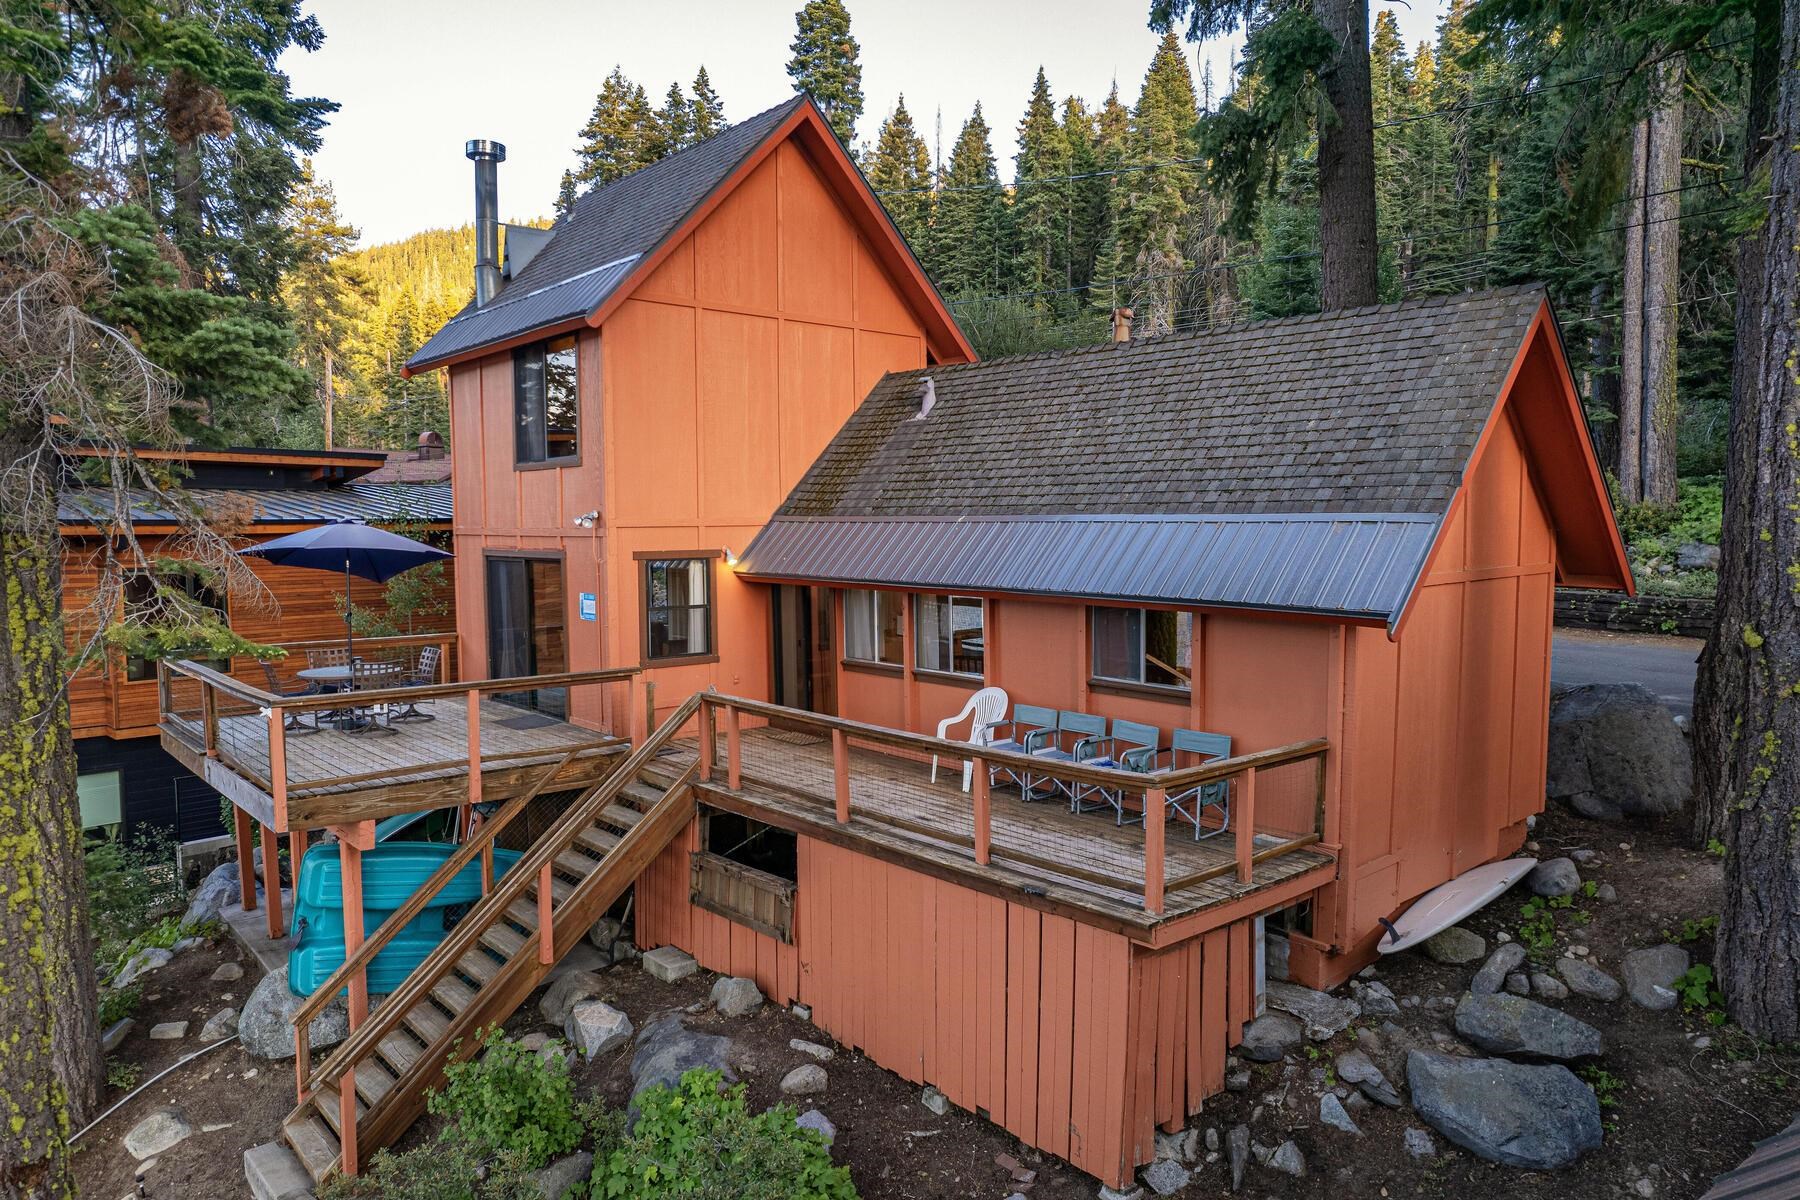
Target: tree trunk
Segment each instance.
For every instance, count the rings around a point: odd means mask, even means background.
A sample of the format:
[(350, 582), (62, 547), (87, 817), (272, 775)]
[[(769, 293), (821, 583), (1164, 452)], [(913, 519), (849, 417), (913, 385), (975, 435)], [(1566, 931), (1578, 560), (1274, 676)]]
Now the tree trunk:
[(1645, 354), (1643, 370), (1642, 481), (1644, 500), (1669, 507), (1676, 503), (1677, 432), (1679, 413), (1677, 382), (1680, 181), (1683, 116), (1683, 61), (1672, 58), (1657, 67), (1656, 104), (1648, 119), (1646, 188), (1644, 208), (1643, 335)]
[(1590, 290), (1588, 316), (1593, 331), (1589, 345), (1589, 393), (1592, 410), (1611, 418), (1591, 421), (1596, 451), (1602, 469), (1617, 476), (1619, 469), (1619, 378), (1616, 368), (1616, 342), (1613, 321), (1605, 315), (1606, 289), (1605, 284), (1595, 284)]
[(1643, 500), (1642, 460), (1644, 373), (1644, 244), (1645, 240), (1644, 211), (1650, 123), (1646, 119), (1633, 126), (1625, 226), (1625, 244), (1622, 266), (1620, 371), (1617, 474), (1622, 501), (1629, 505)]
[(1789, 573), (1800, 561), (1800, 528), (1791, 515), (1800, 502), (1795, 426), (1800, 426), (1800, 213), (1793, 201), (1800, 187), (1800, 0), (1786, 0), (1779, 45), (1780, 89), (1768, 152), (1771, 202), (1758, 247), (1740, 255), (1740, 270), (1760, 258), (1755, 275), (1739, 275), (1740, 312), (1745, 292), (1754, 301), (1754, 374), (1734, 370), (1734, 382), (1746, 387), (1734, 397), (1717, 622), (1702, 661), (1697, 700), (1698, 828), (1720, 830), (1725, 847), (1725, 888), (1714, 967), (1730, 1016), (1750, 1034), (1772, 1042), (1800, 1041), (1800, 736), (1800, 601)]
[(1337, 41), (1337, 50), (1320, 77), (1325, 97), (1333, 111), (1320, 119), (1318, 160), (1320, 208), (1321, 308), (1325, 311), (1371, 305), (1379, 301), (1372, 98), (1369, 53), (1368, 0), (1313, 0), (1314, 15)]
[(329, 450), (334, 449), (334, 407), (335, 395), (334, 372), (334, 354), (330, 346), (324, 348), (323, 365), (323, 421), (324, 449)]
[(82, 842), (64, 677), (60, 545), (55, 517), (56, 459), (29, 423), (15, 419), (0, 429), (0, 463), (41, 463), (27, 496), (10, 496), (0, 528), (0, 549), (5, 561), (6, 654), (0, 656), (0, 850), (0, 1004), (0, 1109), (10, 1117), (0, 1123), (0, 1198), (68, 1195), (66, 1136), (88, 1118), (97, 1100), (102, 1069), (96, 1025), (97, 1002), (92, 949), (88, 934)]
[(173, 150), (172, 201), (173, 206), (171, 225), (177, 247), (197, 272), (206, 261), (199, 244), (202, 231), (202, 165), (200, 144), (197, 137), (191, 140), (176, 143)]

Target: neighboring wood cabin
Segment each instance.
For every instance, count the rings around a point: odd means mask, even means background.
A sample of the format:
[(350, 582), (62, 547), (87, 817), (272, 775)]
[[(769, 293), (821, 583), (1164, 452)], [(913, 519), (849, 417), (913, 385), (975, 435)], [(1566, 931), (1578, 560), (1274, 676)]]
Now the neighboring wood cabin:
[[(147, 828), (164, 829), (185, 842), (220, 835), (218, 794), (160, 747), (157, 664), (115, 652), (106, 653), (73, 676), (69, 697), (84, 825), (129, 835)], [(447, 484), (362, 483), (389, 459), (385, 451), (321, 451), (195, 447), (178, 452), (138, 451), (140, 457), (178, 460), (186, 470), (185, 491), (206, 509), (220, 530), (253, 542), (307, 529), (329, 520), (399, 521), (429, 531), (448, 531), (450, 498)], [(146, 583), (127, 573), (111, 612), (94, 612), (108, 538), (116, 535), (112, 492), (70, 480), (58, 507), (63, 546), (63, 598), (69, 648), (80, 649), (99, 621), (125, 619), (150, 597)], [(208, 593), (196, 578), (192, 590), (222, 608), (236, 633), (265, 645), (342, 637), (342, 577), (326, 572), (277, 567), (249, 557), (246, 562), (279, 603), (267, 607)], [(158, 557), (167, 538), (181, 531), (171, 516), (140, 502), (132, 514), (134, 532), (148, 555)], [(357, 579), (352, 591), (355, 604), (366, 609), (382, 609), (383, 587)], [(247, 679), (259, 673), (253, 662), (234, 664)]]

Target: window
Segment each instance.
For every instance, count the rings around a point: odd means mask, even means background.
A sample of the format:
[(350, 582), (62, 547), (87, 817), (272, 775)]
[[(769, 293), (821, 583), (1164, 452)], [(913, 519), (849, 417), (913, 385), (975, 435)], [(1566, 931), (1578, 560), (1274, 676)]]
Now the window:
[(516, 461), (520, 464), (533, 464), (575, 459), (578, 455), (578, 397), (576, 341), (573, 335), (527, 346), (514, 352), (515, 379)]
[(116, 838), (122, 821), (121, 784), (122, 772), (117, 770), (78, 775), (77, 782), (79, 807), (84, 831), (100, 830), (107, 836)]
[(903, 665), (903, 632), (904, 597), (901, 593), (858, 589), (846, 591), (844, 595), (845, 659), (849, 660), (898, 666)]
[(984, 603), (980, 598), (937, 594), (917, 596), (915, 620), (915, 666), (921, 670), (980, 676), (984, 670)]
[(701, 812), (701, 849), (690, 855), (690, 900), (695, 905), (791, 945), (797, 873), (797, 839), (795, 834), (733, 813), (702, 807)]
[[(207, 586), (198, 574), (177, 572), (158, 573), (134, 572), (123, 580), (124, 615), (126, 623), (147, 626), (193, 620), (201, 614), (195, 609), (210, 609), (221, 622), (228, 623), (228, 609), (224, 598)], [(126, 661), (126, 679), (131, 682), (156, 678), (155, 660), (128, 654)], [(221, 671), (229, 671), (228, 660), (202, 660), (203, 664)], [(172, 656), (179, 657), (179, 650), (172, 650)]]
[[(486, 586), (489, 674), (492, 679), (563, 673), (568, 669), (566, 637), (566, 601), (561, 560), (554, 558), (530, 558), (493, 554), (486, 557)], [(494, 695), (495, 700), (560, 716), (567, 714), (567, 688), (544, 688)]]
[(1090, 608), (1092, 633), (1092, 674), (1096, 679), (1181, 689), (1190, 688), (1192, 641), (1192, 613), (1105, 607)]
[(713, 655), (713, 617), (711, 605), (711, 558), (672, 558), (645, 560), (645, 656), (647, 661), (701, 657)]

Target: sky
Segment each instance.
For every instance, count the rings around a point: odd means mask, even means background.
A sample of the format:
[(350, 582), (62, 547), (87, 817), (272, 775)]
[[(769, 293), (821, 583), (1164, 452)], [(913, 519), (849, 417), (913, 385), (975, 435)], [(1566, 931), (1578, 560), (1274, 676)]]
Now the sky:
[[(658, 102), (673, 80), (686, 86), (704, 63), (732, 121), (779, 103), (793, 93), (785, 68), (799, 0), (585, 0), (309, 0), (304, 9), (321, 21), (326, 41), (317, 52), (290, 51), (282, 61), (295, 95), (323, 96), (339, 103), (314, 166), (334, 186), (343, 215), (361, 231), (363, 246), (396, 240), (423, 229), (467, 224), (472, 212), (472, 167), (463, 157), (464, 142), (478, 136), (503, 142), (509, 154), (499, 176), (500, 211), (510, 221), (550, 215), (562, 171), (573, 163), (577, 135), (605, 75), (617, 64)], [(944, 156), (977, 100), (982, 102), (1004, 178), (1011, 178), (1016, 126), (1041, 63), (1058, 103), (1072, 91), (1098, 104), (1116, 78), (1126, 104), (1134, 102), (1158, 38), (1146, 25), (1148, 0), (848, 0), (853, 34), (860, 43), (865, 105), (856, 140), (872, 142), (900, 92), (929, 145), (941, 112)], [(1433, 38), (1445, 0), (1377, 1), (1371, 9), (1393, 8), (1408, 46)], [(1221, 92), (1242, 42), (1240, 37), (1187, 49), (1198, 81), (1201, 63), (1210, 60)]]

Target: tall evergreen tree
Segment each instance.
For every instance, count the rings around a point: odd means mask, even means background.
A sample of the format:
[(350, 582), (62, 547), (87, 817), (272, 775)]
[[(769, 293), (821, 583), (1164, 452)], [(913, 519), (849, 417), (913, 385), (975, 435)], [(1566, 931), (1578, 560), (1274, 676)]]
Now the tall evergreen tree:
[(692, 144), (695, 139), (695, 115), (691, 105), (678, 82), (672, 82), (667, 90), (663, 104), (656, 114), (656, 149), (661, 151), (655, 157), (664, 157)]
[(928, 148), (916, 129), (902, 93), (894, 110), (882, 125), (876, 145), (866, 164), (869, 183), (899, 230), (917, 255), (924, 259), (928, 253), (933, 200), (930, 158)]
[(979, 103), (961, 130), (940, 183), (932, 236), (931, 273), (938, 286), (952, 297), (997, 294), (1005, 289), (1008, 267), (1007, 212), (987, 124)]
[(703, 64), (698, 70), (691, 87), (693, 97), (691, 106), (693, 139), (697, 141), (704, 140), (723, 130), (728, 123), (722, 101), (714, 89), (706, 69)]
[(1081, 97), (1070, 95), (1063, 103), (1061, 117), (1061, 135), (1068, 150), (1069, 180), (1068, 191), (1069, 227), (1064, 254), (1067, 260), (1069, 285), (1078, 299), (1088, 299), (1087, 290), (1094, 277), (1095, 259), (1107, 220), (1108, 177), (1101, 175), (1100, 138), (1098, 122)]
[(642, 86), (627, 78), (617, 65), (604, 80), (588, 122), (580, 129), (573, 183), (582, 189), (611, 182), (657, 161), (665, 151), (655, 112)]
[(316, 378), (319, 391), (319, 416), (325, 448), (335, 444), (334, 417), (339, 388), (338, 370), (354, 326), (367, 299), (367, 284), (351, 252), (358, 232), (342, 219), (330, 184), (317, 179), (311, 160), (304, 160), (286, 217), (296, 251), (294, 262), (283, 281), (282, 298), (295, 332), (296, 361)]
[(863, 111), (862, 74), (859, 59), (859, 45), (850, 30), (851, 17), (842, 0), (808, 0), (796, 14), (796, 35), (790, 47), (792, 56), (786, 69), (797, 91), (807, 93), (820, 106), (840, 142), (848, 149), (852, 143), (856, 123)]
[(1127, 292), (1116, 281), (1125, 273), (1118, 260), (1119, 232), (1116, 218), (1127, 183), (1119, 173), (1130, 151), (1131, 113), (1122, 100), (1115, 79), (1096, 117), (1094, 146), (1095, 174), (1086, 191), (1082, 209), (1091, 213), (1092, 251), (1090, 278), (1100, 280), (1101, 286), (1088, 290), (1089, 300), (1104, 308), (1111, 309), (1126, 303)]
[[(1044, 70), (1040, 65), (1034, 81), (1032, 95), (1019, 125), (1013, 210), (1013, 228), (1017, 252), (1013, 276), (1013, 289), (1027, 294), (1060, 291), (1070, 285), (1070, 245), (1074, 215), (1071, 207), (1070, 150)], [(1050, 297), (1036, 296), (1034, 307), (1052, 307)]]
[(1191, 74), (1177, 36), (1171, 31), (1164, 34), (1148, 70), (1132, 119), (1126, 164), (1135, 169), (1117, 178), (1113, 195), (1113, 215), (1116, 228), (1113, 258), (1113, 276), (1133, 279), (1129, 293), (1137, 328), (1146, 333), (1168, 332), (1175, 327), (1182, 274), (1189, 264), (1185, 253), (1185, 224), (1196, 181), (1194, 132), (1199, 114)]

